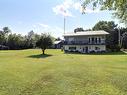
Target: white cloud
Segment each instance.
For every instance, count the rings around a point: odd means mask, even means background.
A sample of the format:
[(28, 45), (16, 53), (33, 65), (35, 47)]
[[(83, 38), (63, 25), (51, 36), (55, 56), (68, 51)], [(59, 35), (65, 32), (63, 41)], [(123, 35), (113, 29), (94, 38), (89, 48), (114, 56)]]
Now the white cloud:
[(49, 25), (41, 23), (39, 23), (37, 24), (44, 28), (49, 28)]
[(59, 14), (63, 16), (73, 17), (72, 13), (68, 10), (70, 9), (73, 2), (71, 1), (73, 0), (65, 0), (62, 4), (58, 5), (57, 4), (54, 8), (53, 6), (53, 11), (56, 15), (60, 15)]
[(56, 26), (52, 26), (42, 23), (44, 24), (40, 23), (35, 23), (37, 24), (32, 25), (34, 32), (41, 34), (42, 33), (48, 33), (55, 37), (55, 38), (59, 37), (63, 38), (62, 37), (64, 31), (63, 28)]
[[(66, 0), (61, 4), (57, 5), (54, 7), (53, 8), (53, 12), (57, 15), (67, 16), (70, 17), (74, 17), (74, 16), (70, 10), (70, 9), (75, 10), (77, 10), (82, 13), (83, 10), (80, 2), (75, 2), (71, 0)], [(87, 7), (84, 11), (86, 13), (99, 13), (100, 12), (99, 9), (94, 10)]]
[(82, 7), (80, 3), (78, 2), (76, 3), (74, 3), (73, 6), (75, 10), (80, 10), (78, 11), (82, 12)]

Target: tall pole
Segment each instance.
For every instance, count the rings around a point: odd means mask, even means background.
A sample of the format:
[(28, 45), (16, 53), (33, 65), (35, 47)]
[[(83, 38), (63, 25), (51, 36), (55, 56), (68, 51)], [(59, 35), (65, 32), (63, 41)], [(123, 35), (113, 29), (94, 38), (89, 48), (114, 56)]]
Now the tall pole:
[(64, 35), (65, 33), (66, 22), (65, 15), (64, 18)]
[(120, 28), (118, 28), (118, 33), (119, 43), (120, 48), (121, 46), (121, 37)]

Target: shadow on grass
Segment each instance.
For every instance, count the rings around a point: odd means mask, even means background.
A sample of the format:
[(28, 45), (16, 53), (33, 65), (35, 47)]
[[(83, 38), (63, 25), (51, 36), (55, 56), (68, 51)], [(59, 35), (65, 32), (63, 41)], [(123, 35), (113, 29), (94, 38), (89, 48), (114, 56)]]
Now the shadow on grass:
[(39, 54), (37, 55), (32, 55), (27, 57), (32, 58), (46, 58), (51, 56), (53, 55), (47, 54), (42, 55), (44, 54)]
[(88, 55), (127, 55), (127, 53), (126, 53), (122, 51), (118, 52), (111, 52), (99, 53), (85, 53), (73, 52), (67, 52), (64, 54), (75, 54)]

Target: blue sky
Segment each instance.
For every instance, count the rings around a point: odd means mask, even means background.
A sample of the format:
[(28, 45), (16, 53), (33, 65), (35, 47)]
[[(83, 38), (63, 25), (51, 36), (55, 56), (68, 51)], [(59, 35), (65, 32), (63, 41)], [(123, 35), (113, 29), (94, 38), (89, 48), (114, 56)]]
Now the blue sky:
[(100, 12), (98, 9), (94, 11), (92, 9), (88, 8), (86, 10), (86, 14), (82, 15), (81, 10), (80, 2), (77, 2), (81, 0), (0, 0), (0, 28), (7, 26), (11, 29), (13, 33), (18, 33), (23, 35), (27, 34), (30, 30), (34, 30), (35, 33), (49, 33), (55, 37), (61, 37), (63, 33), (63, 17), (66, 16), (66, 32), (72, 32), (75, 28), (79, 27), (83, 27), (84, 29), (88, 29), (93, 27), (95, 23), (96, 23), (101, 20), (105, 20), (108, 21), (112, 20), (118, 23), (118, 21), (112, 17), (111, 12), (106, 11)]

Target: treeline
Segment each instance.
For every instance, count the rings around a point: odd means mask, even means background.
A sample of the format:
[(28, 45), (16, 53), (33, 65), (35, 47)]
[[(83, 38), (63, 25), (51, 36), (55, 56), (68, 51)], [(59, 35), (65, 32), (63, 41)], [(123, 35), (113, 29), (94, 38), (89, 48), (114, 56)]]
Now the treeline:
[[(108, 32), (109, 34), (108, 36), (107, 34), (106, 43), (107, 49), (111, 51), (119, 51), (121, 48), (126, 49), (127, 49), (127, 28), (118, 28), (118, 25), (116, 24), (112, 21), (99, 21), (99, 22), (95, 24), (95, 26), (91, 29), (85, 30), (82, 28), (77, 28), (73, 31), (75, 32), (80, 31), (85, 31), (83, 32), (90, 30), (88, 31), (93, 30), (93, 31), (100, 30), (104, 30)], [(14, 50), (23, 49), (27, 49), (36, 48), (36, 43), (40, 38), (42, 35), (37, 34), (32, 31), (28, 32), (28, 34), (24, 36), (20, 34), (12, 33), (10, 29), (8, 27), (4, 27), (1, 31), (0, 29), (0, 49), (9, 49)], [(54, 40), (53, 36), (52, 39), (53, 40)], [(119, 42), (119, 38), (120, 36), (120, 40)]]
[(10, 29), (8, 27), (4, 27), (0, 32), (0, 49), (3, 50), (7, 50), (8, 49), (13, 50), (28, 49), (35, 48), (36, 46), (36, 42), (40, 39), (41, 35), (37, 34), (32, 31), (28, 32), (28, 34), (24, 36), (20, 34), (12, 33)]
[[(91, 29), (83, 30), (85, 29), (80, 28), (76, 28), (74, 31), (74, 32), (79, 31), (85, 31), (83, 32), (93, 30), (93, 31), (100, 30), (104, 30), (108, 32), (109, 34), (108, 36), (107, 34), (106, 43), (107, 49), (110, 51), (119, 51), (121, 48), (126, 49), (127, 49), (127, 28), (121, 28), (123, 27), (119, 28), (117, 27), (119, 26), (112, 21), (99, 21), (99, 22), (95, 24), (95, 26)], [(120, 40), (119, 42), (119, 38), (120, 36)]]

